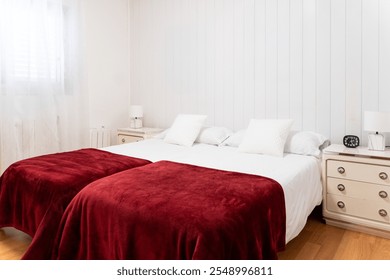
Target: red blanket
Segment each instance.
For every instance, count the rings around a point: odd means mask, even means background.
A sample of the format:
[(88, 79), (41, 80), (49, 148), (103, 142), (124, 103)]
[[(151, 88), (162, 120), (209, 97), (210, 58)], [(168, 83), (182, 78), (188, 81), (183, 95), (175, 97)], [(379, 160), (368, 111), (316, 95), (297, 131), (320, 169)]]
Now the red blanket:
[(161, 161), (132, 170), (125, 171), (92, 183), (81, 191), (71, 202), (62, 219), (58, 239), (58, 250), (52, 257), (60, 259), (277, 259), (277, 253), (285, 248), (285, 213), (284, 194), (280, 185), (274, 180), (259, 176), (224, 171), (165, 161)]
[(127, 169), (151, 163), (145, 160), (118, 155), (95, 149), (82, 149), (75, 151), (46, 155), (23, 160), (15, 163), (8, 168), (0, 178), (0, 227), (11, 226), (30, 234), (33, 238), (31, 245), (23, 258), (28, 259), (47, 259), (51, 257), (53, 243), (63, 212), (73, 197), (85, 186), (95, 180)]

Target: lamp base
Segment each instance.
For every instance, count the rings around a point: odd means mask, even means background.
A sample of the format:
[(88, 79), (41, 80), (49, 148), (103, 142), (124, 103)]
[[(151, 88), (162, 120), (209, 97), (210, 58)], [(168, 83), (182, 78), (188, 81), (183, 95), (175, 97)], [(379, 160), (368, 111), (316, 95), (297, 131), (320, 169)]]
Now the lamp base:
[(140, 118), (131, 118), (130, 123), (130, 128), (142, 128), (143, 126), (142, 119)]
[(369, 134), (368, 137), (368, 149), (371, 150), (384, 151), (385, 149), (385, 136), (381, 134)]

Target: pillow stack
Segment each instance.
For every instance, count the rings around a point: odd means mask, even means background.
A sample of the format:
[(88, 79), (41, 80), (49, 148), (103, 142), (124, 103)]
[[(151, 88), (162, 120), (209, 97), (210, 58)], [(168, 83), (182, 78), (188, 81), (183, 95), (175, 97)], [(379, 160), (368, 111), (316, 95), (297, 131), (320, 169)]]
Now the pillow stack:
[[(323, 135), (312, 131), (290, 131), (286, 140), (284, 147), (284, 152), (287, 153), (302, 155), (312, 156), (320, 158), (323, 149), (330, 145), (330, 140)], [(243, 140), (246, 135), (246, 129), (244, 129), (236, 132), (224, 141), (222, 145), (226, 146), (235, 147), (239, 147), (243, 141)]]
[(290, 131), (294, 121), (290, 119), (252, 119), (247, 128), (234, 133), (230, 130), (224, 127), (208, 127), (204, 126), (207, 117), (206, 115), (186, 114), (178, 114), (171, 127), (156, 137), (162, 139), (168, 143), (175, 144), (187, 147), (191, 147), (195, 143), (199, 143), (220, 146), (225, 146), (238, 147), (239, 152), (259, 154), (281, 157), (286, 153), (313, 156), (319, 158), (323, 148), (330, 144), (329, 140), (323, 135), (309, 131)]

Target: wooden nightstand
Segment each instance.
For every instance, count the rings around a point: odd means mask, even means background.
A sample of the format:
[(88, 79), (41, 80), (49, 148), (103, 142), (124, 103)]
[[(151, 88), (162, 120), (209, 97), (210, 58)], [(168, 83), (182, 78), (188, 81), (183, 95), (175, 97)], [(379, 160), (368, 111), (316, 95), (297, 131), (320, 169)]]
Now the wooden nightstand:
[(157, 128), (141, 127), (143, 128), (121, 128), (117, 130), (117, 142), (118, 144), (122, 144), (140, 141), (146, 139), (150, 138), (154, 136), (163, 131), (163, 129)]
[(324, 150), (323, 159), (323, 181), (324, 185), (323, 196), (323, 215), (326, 223), (332, 225), (376, 235), (383, 237), (390, 238), (390, 202), (389, 198), (390, 192), (390, 150), (380, 151), (369, 151), (367, 147), (347, 148), (342, 145), (332, 145)]

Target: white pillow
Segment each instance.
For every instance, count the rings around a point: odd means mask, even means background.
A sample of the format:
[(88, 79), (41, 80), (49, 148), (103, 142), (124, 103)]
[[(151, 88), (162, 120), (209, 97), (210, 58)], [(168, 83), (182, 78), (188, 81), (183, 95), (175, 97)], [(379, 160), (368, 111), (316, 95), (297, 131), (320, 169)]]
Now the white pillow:
[(258, 153), (262, 154), (282, 157), (283, 155), (285, 143), (294, 120), (286, 119), (267, 119), (263, 120), (257, 119), (252, 119), (250, 122), (242, 142), (239, 146), (239, 151), (243, 152), (252, 153)]
[(193, 144), (199, 133), (207, 117), (206, 115), (197, 115), (183, 114), (179, 114), (175, 119), (172, 125), (166, 135), (164, 139), (165, 142), (189, 147)]
[(226, 146), (237, 147), (241, 144), (245, 134), (246, 130), (241, 130), (239, 131), (238, 131), (229, 136), (221, 145)]
[(221, 145), (232, 133), (230, 130), (224, 127), (203, 127), (200, 132), (195, 142), (213, 145)]
[(289, 153), (314, 156), (319, 158), (321, 154), (322, 149), (323, 149), (330, 144), (329, 139), (322, 135), (314, 132), (308, 131), (291, 131), (286, 141), (284, 152)]

